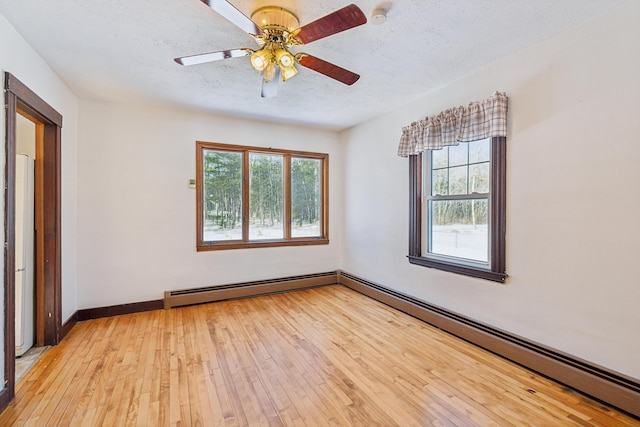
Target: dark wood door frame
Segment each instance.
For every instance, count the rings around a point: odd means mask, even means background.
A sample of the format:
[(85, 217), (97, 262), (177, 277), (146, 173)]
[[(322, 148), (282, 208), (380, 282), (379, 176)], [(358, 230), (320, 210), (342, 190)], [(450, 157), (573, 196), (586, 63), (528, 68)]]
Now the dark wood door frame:
[(15, 222), (15, 180), (16, 124), (18, 112), (36, 123), (36, 180), (35, 187), (41, 189), (36, 191), (36, 228), (38, 229), (35, 248), (36, 252), (36, 344), (41, 345), (54, 345), (59, 342), (62, 328), (61, 284), (61, 138), (62, 116), (54, 109), (10, 73), (4, 73), (5, 106), (5, 204), (4, 285), (5, 316), (4, 321), (4, 342), (5, 370), (4, 387), (0, 392), (0, 412), (4, 409), (15, 395)]

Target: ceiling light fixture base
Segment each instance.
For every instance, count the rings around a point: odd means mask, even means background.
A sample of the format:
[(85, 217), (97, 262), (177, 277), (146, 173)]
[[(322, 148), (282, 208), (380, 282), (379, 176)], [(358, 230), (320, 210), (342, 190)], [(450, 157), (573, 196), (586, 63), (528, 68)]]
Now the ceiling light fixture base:
[(271, 6), (267, 6), (257, 9), (251, 16), (251, 20), (264, 29), (279, 29), (291, 32), (299, 27), (299, 19), (290, 11), (281, 7)]

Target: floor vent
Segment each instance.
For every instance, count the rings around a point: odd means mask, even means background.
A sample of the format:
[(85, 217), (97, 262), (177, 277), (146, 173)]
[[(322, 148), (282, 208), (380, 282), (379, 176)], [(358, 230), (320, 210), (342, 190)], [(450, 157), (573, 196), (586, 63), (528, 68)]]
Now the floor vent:
[(329, 285), (338, 283), (337, 272), (330, 272), (273, 279), (222, 285), (191, 289), (172, 291), (166, 291), (164, 297), (164, 309), (189, 305), (212, 302), (230, 299), (250, 297), (261, 295), (290, 291), (313, 287)]

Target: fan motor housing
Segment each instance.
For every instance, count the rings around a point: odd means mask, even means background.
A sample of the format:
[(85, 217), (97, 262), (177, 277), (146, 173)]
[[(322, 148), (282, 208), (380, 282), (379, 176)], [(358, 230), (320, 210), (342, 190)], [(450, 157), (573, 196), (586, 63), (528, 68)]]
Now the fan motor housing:
[(284, 30), (291, 32), (299, 27), (299, 22), (297, 17), (290, 11), (281, 7), (271, 6), (267, 6), (257, 9), (251, 16), (251, 20), (264, 29), (277, 29)]

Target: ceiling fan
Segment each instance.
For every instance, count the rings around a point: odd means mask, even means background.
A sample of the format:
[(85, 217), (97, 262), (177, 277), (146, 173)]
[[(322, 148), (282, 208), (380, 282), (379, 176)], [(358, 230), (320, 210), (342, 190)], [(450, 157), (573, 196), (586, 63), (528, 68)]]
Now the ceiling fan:
[(223, 0), (200, 0), (205, 4), (254, 38), (259, 46), (257, 50), (249, 48), (240, 48), (181, 57), (173, 59), (179, 64), (186, 66), (199, 64), (236, 57), (250, 56), (252, 66), (261, 73), (263, 79), (261, 97), (269, 97), (277, 95), (277, 85), (280, 80), (285, 81), (297, 74), (296, 63), (332, 78), (347, 85), (351, 85), (359, 79), (359, 75), (343, 68), (303, 52), (290, 53), (290, 47), (303, 45), (366, 23), (366, 17), (360, 8), (353, 4), (349, 5), (301, 27), (297, 18), (292, 12), (280, 7), (268, 6), (257, 9), (249, 18), (227, 1)]

